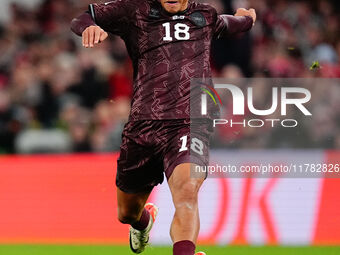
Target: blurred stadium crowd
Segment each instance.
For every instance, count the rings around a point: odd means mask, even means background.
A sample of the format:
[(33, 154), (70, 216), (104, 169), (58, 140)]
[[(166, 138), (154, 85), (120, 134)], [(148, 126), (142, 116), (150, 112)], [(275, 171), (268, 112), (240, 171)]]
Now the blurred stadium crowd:
[[(81, 48), (81, 40), (70, 32), (70, 21), (87, 8), (88, 0), (79, 1), (71, 0), (42, 0), (29, 7), (17, 1), (8, 5), (9, 17), (0, 23), (0, 153), (86, 152), (99, 152), (119, 150), (122, 129), (128, 117), (132, 85), (132, 67), (123, 43), (118, 37), (113, 37), (103, 43), (97, 48), (89, 50)], [(219, 13), (232, 13), (237, 7), (254, 7), (258, 15), (258, 21), (251, 33), (235, 38), (214, 42), (212, 60), (215, 76), (230, 78), (253, 77), (309, 77), (340, 78), (340, 26), (339, 1), (317, 0), (313, 1), (265, 0), (204, 0), (216, 8)], [(291, 144), (276, 142), (283, 137), (280, 129), (274, 129), (267, 135), (270, 139), (259, 141), (255, 139), (264, 131), (252, 131), (240, 130), (241, 134), (231, 139), (237, 139), (230, 146), (236, 148), (297, 147), (326, 148), (340, 148), (340, 100), (339, 87), (332, 89), (314, 87), (312, 92), (315, 124), (302, 131), (303, 142)], [(314, 61), (318, 61), (320, 67), (316, 64), (310, 69)]]

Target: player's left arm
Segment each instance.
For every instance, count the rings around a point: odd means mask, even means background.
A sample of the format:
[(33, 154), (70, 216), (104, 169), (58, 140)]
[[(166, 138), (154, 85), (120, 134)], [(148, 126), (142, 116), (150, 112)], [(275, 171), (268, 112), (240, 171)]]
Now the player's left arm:
[(254, 25), (256, 21), (256, 13), (255, 9), (251, 9), (247, 10), (243, 8), (239, 8), (233, 17), (233, 15), (219, 15), (218, 14), (216, 23), (214, 36), (217, 38), (231, 36), (229, 35), (234, 35), (238, 33), (245, 32), (249, 31)]

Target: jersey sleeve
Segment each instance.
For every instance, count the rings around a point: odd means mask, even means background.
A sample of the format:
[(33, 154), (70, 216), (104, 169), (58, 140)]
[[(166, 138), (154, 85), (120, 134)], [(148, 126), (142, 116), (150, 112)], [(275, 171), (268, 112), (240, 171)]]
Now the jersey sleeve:
[(238, 33), (249, 31), (252, 27), (253, 25), (253, 21), (252, 17), (248, 16), (242, 16), (222, 15), (218, 15), (217, 18), (215, 29), (214, 37), (217, 38), (225, 37), (237, 34)]
[(106, 31), (114, 34), (121, 35), (127, 32), (128, 27), (129, 23), (133, 20), (133, 16), (135, 12), (136, 8), (134, 0), (115, 0), (110, 2), (102, 3), (94, 3), (89, 5), (89, 11), (92, 17), (96, 24)]

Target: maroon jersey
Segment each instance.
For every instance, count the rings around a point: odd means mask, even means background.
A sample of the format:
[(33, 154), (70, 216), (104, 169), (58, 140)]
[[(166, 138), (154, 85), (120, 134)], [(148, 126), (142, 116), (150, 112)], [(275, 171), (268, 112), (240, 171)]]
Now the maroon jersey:
[(193, 78), (207, 78), (211, 76), (210, 57), (211, 39), (249, 30), (253, 23), (252, 17), (236, 17), (228, 15), (217, 15), (216, 10), (208, 5), (189, 1), (188, 7), (184, 12), (173, 15), (166, 12), (157, 0), (116, 0), (103, 4), (91, 4), (89, 9), (95, 23), (106, 31), (120, 36), (125, 42), (129, 54), (133, 62), (134, 72), (134, 85), (130, 120), (190, 119), (189, 99), (190, 95), (190, 83)]

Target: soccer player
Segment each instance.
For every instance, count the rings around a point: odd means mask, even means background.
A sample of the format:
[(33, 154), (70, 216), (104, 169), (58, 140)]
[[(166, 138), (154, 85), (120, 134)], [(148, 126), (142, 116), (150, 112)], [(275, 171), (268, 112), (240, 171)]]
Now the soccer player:
[(210, 60), (211, 39), (229, 36), (250, 30), (256, 20), (255, 10), (238, 9), (235, 15), (218, 15), (215, 9), (208, 5), (186, 0), (116, 0), (102, 4), (91, 4), (88, 11), (72, 21), (71, 28), (77, 35), (82, 36), (83, 47), (91, 48), (106, 39), (110, 33), (120, 36), (124, 40), (134, 68), (134, 86), (130, 117), (128, 122), (124, 127), (116, 180), (118, 203), (118, 218), (124, 224), (130, 224), (130, 246), (133, 252), (142, 253), (149, 239), (149, 234), (157, 214), (157, 206), (150, 204), (145, 204), (153, 188), (163, 182), (165, 172), (175, 208), (175, 213), (170, 230), (174, 255), (194, 255), (199, 229), (198, 192), (205, 178), (191, 178), (190, 168), (196, 165), (207, 165), (210, 128), (205, 122), (199, 123), (194, 133), (190, 133), (190, 111), (189, 107), (190, 83), (193, 78), (211, 77)]

